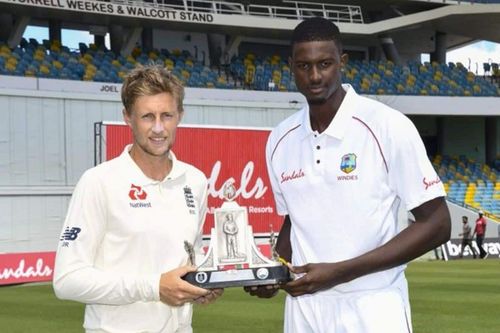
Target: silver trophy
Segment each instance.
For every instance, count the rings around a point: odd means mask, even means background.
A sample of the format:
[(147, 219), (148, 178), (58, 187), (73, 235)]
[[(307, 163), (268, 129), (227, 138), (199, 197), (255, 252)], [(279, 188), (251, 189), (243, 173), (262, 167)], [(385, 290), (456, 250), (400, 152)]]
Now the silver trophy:
[[(259, 250), (254, 241), (252, 229), (248, 222), (248, 213), (246, 207), (239, 206), (234, 200), (236, 193), (233, 183), (226, 183), (223, 191), (225, 201), (220, 208), (215, 209), (214, 214), (215, 225), (211, 232), (210, 244), (206, 255), (200, 263), (190, 262), (198, 267), (197, 271), (189, 273), (184, 277), (185, 280), (195, 285), (205, 288), (216, 288), (276, 284), (290, 280), (290, 274), (287, 266), (278, 261), (278, 256), (275, 250), (276, 237), (272, 231), (270, 241), (272, 255), (272, 259), (267, 258)], [(188, 254), (192, 253), (192, 246), (189, 250), (189, 243), (185, 242), (185, 247)], [(191, 262), (195, 256), (189, 255)]]

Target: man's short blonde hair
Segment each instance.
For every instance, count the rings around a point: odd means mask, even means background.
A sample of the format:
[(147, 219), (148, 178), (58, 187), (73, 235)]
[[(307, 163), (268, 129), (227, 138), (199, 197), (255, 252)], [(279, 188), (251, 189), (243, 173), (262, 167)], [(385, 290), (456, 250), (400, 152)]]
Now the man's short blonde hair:
[(159, 65), (139, 65), (128, 73), (125, 78), (121, 91), (121, 96), (122, 102), (127, 113), (130, 114), (133, 106), (138, 97), (143, 96), (151, 96), (165, 92), (171, 94), (176, 100), (179, 112), (183, 112), (184, 88), (180, 80), (176, 77), (167, 69)]

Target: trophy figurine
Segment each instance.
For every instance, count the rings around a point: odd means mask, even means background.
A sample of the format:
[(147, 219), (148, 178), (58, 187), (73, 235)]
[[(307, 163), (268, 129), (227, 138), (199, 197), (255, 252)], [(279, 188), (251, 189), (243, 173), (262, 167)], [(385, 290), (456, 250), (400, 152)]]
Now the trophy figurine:
[(223, 192), (225, 201), (220, 208), (214, 209), (214, 218), (215, 224), (211, 231), (211, 238), (207, 253), (200, 264), (196, 263), (191, 243), (185, 242), (185, 249), (189, 256), (189, 262), (197, 267), (197, 271), (186, 274), (183, 278), (193, 284), (205, 288), (218, 288), (275, 284), (291, 280), (288, 267), (278, 261), (278, 256), (275, 249), (276, 237), (272, 231), (270, 241), (272, 256), (271, 260), (261, 253), (254, 242), (252, 228), (248, 223), (248, 213), (246, 207), (239, 206), (234, 200), (236, 193), (233, 183), (229, 182), (225, 184)]

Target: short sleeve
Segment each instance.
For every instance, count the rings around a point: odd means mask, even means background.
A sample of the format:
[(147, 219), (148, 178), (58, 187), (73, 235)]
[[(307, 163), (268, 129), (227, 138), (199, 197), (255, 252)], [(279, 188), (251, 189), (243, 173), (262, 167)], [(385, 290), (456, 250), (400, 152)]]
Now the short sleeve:
[(399, 114), (391, 123), (390, 131), (388, 136), (389, 140), (390, 151), (388, 165), (389, 184), (405, 204), (407, 210), (409, 211), (437, 197), (442, 197), (446, 195), (443, 185), (427, 156), (425, 147), (419, 134), (413, 123), (405, 115)]

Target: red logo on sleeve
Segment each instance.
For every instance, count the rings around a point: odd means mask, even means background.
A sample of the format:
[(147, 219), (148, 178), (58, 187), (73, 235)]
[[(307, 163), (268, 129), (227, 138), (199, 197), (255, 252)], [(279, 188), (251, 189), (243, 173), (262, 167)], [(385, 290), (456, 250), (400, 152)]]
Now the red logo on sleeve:
[(426, 190), (430, 187), (436, 184), (442, 183), (438, 176), (436, 179), (432, 180), (427, 180), (424, 176), (423, 181), (423, 182), (425, 186), (425, 190)]
[(139, 186), (137, 186), (133, 184), (131, 184), (131, 189), (129, 192), (129, 197), (133, 200), (145, 200), (147, 197), (147, 193)]

